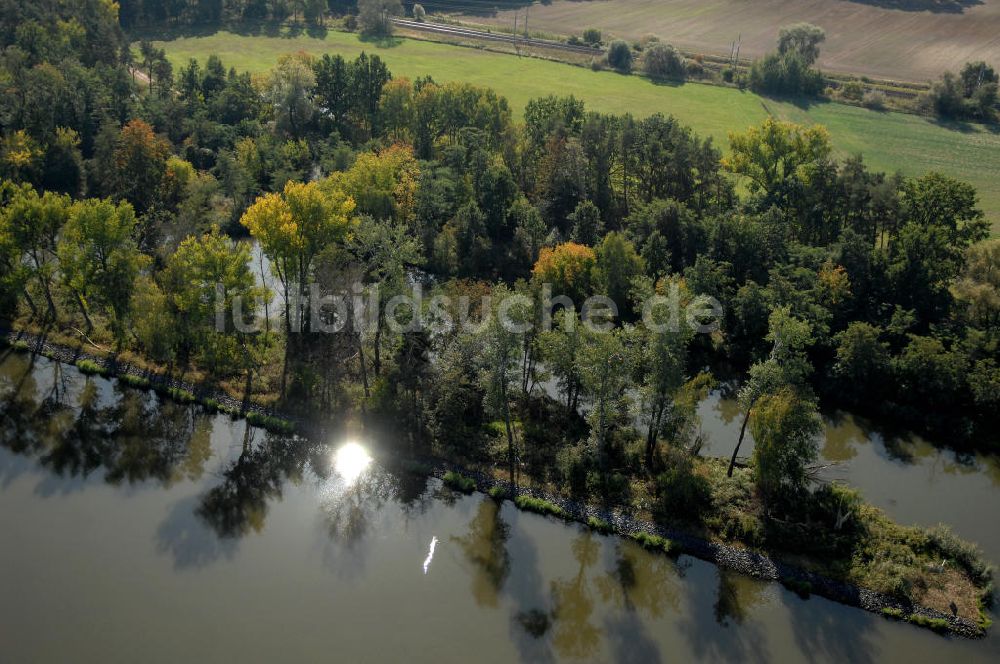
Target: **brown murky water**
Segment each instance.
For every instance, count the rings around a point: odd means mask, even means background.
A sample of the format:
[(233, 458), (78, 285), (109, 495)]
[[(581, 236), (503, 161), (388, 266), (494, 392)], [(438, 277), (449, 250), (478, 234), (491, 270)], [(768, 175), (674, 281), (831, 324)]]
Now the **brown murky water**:
[[(280, 440), (223, 417), (210, 417), (51, 363), (14, 354), (0, 363), (0, 660), (7, 661), (436, 661), (791, 661), (910, 662), (943, 660), (998, 661), (1000, 640), (953, 640), (816, 598), (803, 600), (778, 585), (760, 583), (683, 556), (676, 561), (583, 529), (497, 505), (480, 495), (455, 496), (438, 484), (384, 471), (377, 448), (369, 465), (365, 451), (340, 440), (317, 442)], [(972, 511), (994, 516), (1000, 504), (996, 467), (981, 459), (969, 465), (916, 443), (908, 456), (888, 455), (885, 444), (860, 430), (833, 437), (828, 455), (851, 455), (843, 474), (900, 519), (950, 521), (959, 530), (975, 527)], [(994, 519), (980, 518), (984, 547), (1000, 541)], [(728, 427), (721, 416), (705, 423), (721, 433)], [(722, 435), (709, 451), (724, 454)]]

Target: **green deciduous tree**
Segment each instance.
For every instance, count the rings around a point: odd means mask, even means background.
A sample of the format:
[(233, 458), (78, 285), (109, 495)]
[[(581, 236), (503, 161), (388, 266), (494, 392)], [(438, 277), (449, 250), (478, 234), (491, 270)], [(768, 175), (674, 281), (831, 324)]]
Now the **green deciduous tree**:
[(566, 411), (571, 414), (577, 410), (582, 389), (582, 380), (580, 371), (579, 354), (583, 344), (586, 331), (582, 326), (578, 315), (573, 309), (562, 309), (556, 316), (554, 328), (539, 335), (538, 342), (543, 360), (550, 373), (556, 378), (558, 386), (564, 396)]
[(836, 359), (832, 367), (833, 378), (839, 383), (842, 397), (850, 401), (861, 403), (869, 399), (878, 398), (888, 376), (889, 366), (889, 345), (880, 339), (881, 329), (877, 327), (861, 321), (852, 321), (847, 328), (834, 337), (836, 344)]
[[(668, 429), (677, 394), (686, 381), (686, 369), (689, 345), (694, 337), (694, 331), (685, 321), (672, 318), (673, 314), (669, 306), (650, 309), (645, 317), (638, 338), (634, 357), (636, 373), (639, 378), (637, 407), (640, 420), (646, 425), (645, 457), (647, 469), (651, 470), (659, 438)], [(676, 306), (685, 307), (691, 300), (690, 294), (681, 280), (663, 281), (656, 285), (651, 279), (645, 278), (636, 282), (636, 292), (641, 301), (651, 302), (654, 295), (665, 296), (672, 288), (676, 288)]]
[(983, 330), (1000, 331), (1000, 239), (991, 239), (972, 246), (966, 251), (964, 267), (952, 287), (952, 293), (965, 308), (966, 319), (978, 328)]
[[(56, 307), (51, 288), (51, 280), (56, 268), (54, 259), (56, 255), (57, 237), (69, 218), (70, 202), (68, 196), (46, 192), (40, 195), (27, 184), (19, 187), (9, 186), (10, 197), (1, 214), (9, 240), (20, 256), (26, 256), (30, 266), (26, 276), (36, 282), (44, 295), (50, 316), (56, 316)], [(18, 259), (18, 269), (23, 267)]]
[(578, 369), (583, 390), (591, 406), (587, 419), (590, 426), (592, 439), (602, 467), (606, 467), (612, 430), (627, 411), (629, 401), (626, 390), (630, 382), (629, 372), (624, 369), (630, 365), (629, 348), (626, 341), (630, 331), (624, 328), (617, 328), (608, 332), (595, 332), (585, 333), (584, 342), (577, 355)]
[(767, 395), (773, 395), (785, 387), (805, 393), (809, 391), (804, 382), (812, 368), (804, 351), (813, 342), (812, 330), (809, 323), (792, 315), (790, 308), (782, 307), (772, 311), (769, 317), (767, 338), (772, 344), (770, 355), (765, 361), (755, 363), (751, 368), (748, 379), (740, 391), (738, 400), (743, 416), (740, 432), (726, 475), (732, 476), (740, 448), (755, 406), (760, 399)]
[(301, 138), (310, 127), (315, 117), (316, 111), (312, 95), (317, 82), (311, 60), (307, 55), (289, 54), (280, 57), (277, 66), (273, 69), (262, 83), (265, 95), (274, 110), (277, 128), (293, 138)]
[(607, 61), (609, 65), (620, 72), (627, 73), (631, 71), (633, 58), (631, 47), (624, 40), (613, 40), (610, 45), (607, 54)]
[(123, 344), (129, 329), (128, 323), (132, 293), (140, 273), (150, 262), (149, 258), (140, 252), (135, 237), (137, 222), (132, 206), (127, 203), (116, 204), (109, 199), (89, 199), (73, 204), (59, 240), (57, 252), (63, 281), (76, 298), (89, 329), (93, 328), (89, 312), (96, 306), (106, 314), (116, 341), (119, 347)]
[(654, 42), (645, 49), (642, 60), (643, 70), (650, 77), (656, 79), (683, 79), (685, 75), (685, 60), (673, 46), (659, 42)]
[(778, 121), (768, 118), (761, 126), (751, 128), (745, 133), (730, 133), (731, 154), (722, 161), (727, 170), (748, 178), (750, 191), (763, 195), (768, 202), (782, 203), (785, 186), (791, 181), (803, 181), (809, 177), (811, 169), (831, 154), (832, 150), (829, 134), (825, 128), (818, 125), (807, 128), (793, 123)]
[(217, 375), (227, 375), (241, 370), (250, 372), (256, 364), (252, 343), (259, 303), (271, 295), (266, 288), (258, 286), (251, 265), (251, 250), (247, 242), (234, 243), (215, 227), (202, 236), (191, 236), (182, 242), (168, 261), (163, 281), (176, 313), (183, 350), (197, 358), (201, 366)]
[(804, 399), (790, 387), (783, 387), (774, 393), (763, 396), (755, 406), (750, 426), (755, 441), (754, 456), (754, 478), (766, 501), (795, 495), (805, 490), (808, 481), (807, 467), (818, 456), (818, 437), (823, 428), (815, 406), (810, 400)]
[(782, 27), (779, 32), (778, 45), (778, 52), (783, 55), (793, 53), (802, 57), (806, 64), (811, 66), (818, 59), (820, 50), (819, 46), (826, 38), (825, 31), (820, 27), (807, 23), (800, 23)]
[(392, 34), (392, 26), (391, 17), (400, 16), (404, 14), (403, 8), (400, 0), (358, 0), (358, 16), (363, 32), (371, 35), (388, 36)]
[(638, 255), (633, 244), (621, 233), (613, 232), (607, 234), (595, 251), (596, 259), (593, 282), (598, 291), (609, 298), (615, 303), (619, 314), (627, 319), (631, 318), (632, 309), (630, 296), (634, 280), (645, 272), (644, 260)]
[(577, 243), (590, 246), (596, 246), (599, 240), (604, 234), (604, 226), (600, 210), (588, 200), (580, 202), (568, 218), (572, 228), (571, 240)]
[[(388, 220), (376, 220), (370, 217), (362, 217), (353, 232), (349, 244), (349, 249), (358, 259), (364, 270), (366, 283), (378, 289), (378, 296), (381, 303), (375, 325), (373, 344), (373, 368), (376, 376), (381, 375), (384, 337), (387, 321), (387, 308), (385, 304), (394, 297), (405, 293), (407, 285), (407, 269), (421, 265), (424, 261), (419, 242), (409, 232), (406, 225)], [(401, 320), (398, 325), (406, 326), (409, 321)], [(407, 312), (408, 316), (420, 312)], [(363, 352), (360, 361), (365, 361)]]
[(524, 344), (525, 324), (532, 319), (532, 303), (530, 299), (521, 298), (505, 285), (501, 283), (493, 288), (489, 320), (477, 336), (480, 342), (484, 370), (481, 377), (486, 400), (486, 410), (502, 418), (506, 435), (510, 482), (516, 482), (516, 453), (514, 432), (511, 411), (511, 404), (522, 382), (521, 367), (522, 352)]

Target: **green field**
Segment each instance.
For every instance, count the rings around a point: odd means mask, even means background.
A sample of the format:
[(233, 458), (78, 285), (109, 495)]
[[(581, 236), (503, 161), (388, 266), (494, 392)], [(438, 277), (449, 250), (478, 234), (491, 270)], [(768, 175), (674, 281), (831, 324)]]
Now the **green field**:
[(414, 77), (429, 74), (439, 81), (460, 80), (491, 87), (507, 97), (518, 114), (529, 99), (550, 94), (573, 95), (586, 100), (589, 109), (605, 112), (645, 115), (657, 112), (672, 114), (701, 134), (711, 136), (723, 147), (728, 147), (727, 131), (743, 130), (770, 115), (803, 123), (818, 123), (829, 127), (836, 149), (842, 154), (861, 152), (872, 167), (916, 176), (932, 169), (971, 182), (980, 192), (982, 206), (996, 229), (1000, 228), (1000, 129), (972, 125), (948, 129), (926, 118), (900, 113), (881, 113), (834, 103), (813, 104), (809, 108), (723, 87), (699, 84), (659, 85), (637, 76), (627, 76), (531, 58), (520, 58), (481, 50), (399, 38), (390, 47), (362, 41), (355, 34), (330, 31), (325, 38), (246, 36), (225, 32), (158, 42), (176, 67), (192, 58), (203, 59), (213, 52), (239, 70), (262, 71), (272, 67), (280, 54), (302, 50), (314, 54), (336, 52), (352, 58), (363, 50), (379, 53), (396, 76)]

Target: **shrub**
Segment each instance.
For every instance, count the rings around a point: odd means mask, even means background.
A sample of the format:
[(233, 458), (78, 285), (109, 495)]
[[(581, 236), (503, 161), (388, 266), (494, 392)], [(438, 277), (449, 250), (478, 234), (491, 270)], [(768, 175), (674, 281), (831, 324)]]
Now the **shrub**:
[(865, 93), (864, 86), (859, 81), (851, 80), (844, 84), (840, 90), (840, 94), (843, 98), (855, 101), (861, 101)]
[(614, 527), (607, 522), (599, 518), (593, 516), (589, 516), (587, 522), (587, 524), (590, 529), (603, 534), (612, 534), (614, 531)]
[(656, 478), (656, 491), (659, 509), (663, 514), (676, 518), (691, 521), (697, 521), (702, 513), (711, 503), (711, 488), (707, 479), (694, 471), (693, 461), (687, 453), (671, 449), (666, 458), (666, 470)]
[(448, 471), (442, 478), (445, 485), (453, 489), (469, 495), (476, 490), (476, 483), (473, 479), (464, 476), (459, 473), (452, 471)]
[(503, 488), (499, 486), (495, 486), (489, 489), (488, 495), (497, 502), (501, 502), (507, 498), (507, 491)]
[(586, 445), (578, 444), (570, 446), (565, 446), (558, 450), (556, 457), (556, 475), (561, 486), (568, 489), (574, 496), (582, 496), (588, 493), (588, 469), (593, 463), (592, 452)]
[(943, 118), (991, 121), (995, 118), (1000, 78), (994, 70), (983, 62), (966, 63), (959, 77), (951, 72), (945, 72), (924, 97), (923, 102), (933, 113)]
[(503, 438), (506, 434), (506, 429), (503, 421), (495, 420), (483, 424), (483, 429), (486, 434), (494, 438)]
[(685, 66), (685, 75), (689, 78), (703, 78), (706, 74), (705, 68), (703, 64), (697, 60), (687, 60)]
[(939, 81), (935, 82), (931, 89), (926, 95), (925, 100), (935, 114), (944, 118), (960, 118), (965, 116), (965, 101), (961, 82), (952, 72), (946, 72)]
[(675, 552), (676, 548), (673, 542), (669, 539), (642, 531), (632, 534), (632, 539), (646, 549), (654, 551), (661, 551), (669, 554)]
[(295, 428), (293, 423), (287, 420), (255, 411), (251, 411), (246, 414), (246, 419), (250, 424), (264, 428), (275, 433), (279, 433), (288, 434), (293, 433)]
[(29, 350), (29, 345), (26, 341), (22, 340), (16, 340), (10, 345), (13, 349), (21, 352)]
[(783, 54), (771, 53), (753, 63), (750, 74), (750, 88), (757, 92), (780, 95), (818, 95), (823, 89), (823, 79), (819, 72), (811, 68), (804, 58), (794, 51)]
[(812, 586), (810, 581), (791, 578), (784, 578), (780, 580), (784, 586), (804, 599), (809, 597), (812, 591)]
[(928, 628), (940, 633), (944, 633), (949, 631), (949, 624), (947, 620), (940, 618), (930, 618), (921, 614), (911, 614), (909, 620), (912, 624)]
[(582, 41), (587, 44), (593, 46), (598, 46), (602, 40), (602, 34), (600, 30), (595, 28), (588, 28), (583, 31), (582, 37)]
[(352, 14), (348, 14), (345, 18), (343, 23), (345, 29), (352, 32), (357, 30), (358, 26), (358, 20), (356, 15)]
[(901, 609), (894, 607), (883, 607), (881, 612), (884, 616), (895, 619), (904, 619), (904, 613)]
[(656, 79), (683, 79), (685, 75), (685, 60), (673, 46), (655, 41), (647, 47), (643, 56), (643, 70), (650, 77)]
[(951, 560), (968, 572), (973, 581), (980, 585), (988, 584), (992, 578), (992, 567), (983, 559), (982, 554), (976, 545), (962, 540), (955, 536), (945, 525), (939, 525), (927, 531), (928, 547), (944, 558)]
[(739, 509), (728, 509), (719, 520), (717, 527), (720, 534), (725, 540), (741, 542), (749, 546), (761, 546), (765, 543), (766, 537), (764, 526), (761, 520), (753, 514), (745, 512)]
[(886, 106), (886, 97), (885, 93), (879, 90), (872, 90), (865, 93), (862, 99), (862, 105), (868, 109), (880, 111), (884, 110)]
[(426, 11), (421, 4), (417, 4), (415, 3), (412, 8), (412, 14), (414, 19), (418, 22), (424, 22), (426, 18)]
[(165, 392), (170, 398), (180, 403), (192, 403), (197, 400), (194, 394), (181, 388), (168, 387)]
[(515, 504), (519, 509), (537, 513), (543, 515), (549, 515), (564, 519), (568, 519), (568, 514), (560, 506), (543, 499), (525, 495), (520, 495), (514, 500)]
[(76, 366), (83, 373), (89, 375), (105, 375), (108, 373), (106, 368), (91, 360), (84, 359), (77, 361)]
[(631, 71), (633, 58), (632, 51), (628, 44), (622, 40), (615, 40), (610, 45), (607, 55), (608, 65), (622, 73), (627, 73)]
[(144, 376), (135, 375), (135, 374), (126, 373), (120, 376), (119, 380), (132, 387), (144, 389), (150, 387), (150, 380)]

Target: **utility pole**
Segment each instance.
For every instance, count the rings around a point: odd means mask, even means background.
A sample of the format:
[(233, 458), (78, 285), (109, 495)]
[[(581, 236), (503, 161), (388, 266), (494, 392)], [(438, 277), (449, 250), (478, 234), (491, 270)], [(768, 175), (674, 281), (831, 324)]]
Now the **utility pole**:
[(519, 58), (521, 56), (519, 47), (518, 43), (517, 20), (518, 16), (517, 11), (515, 8), (514, 17), (513, 40), (514, 47), (516, 52)]

